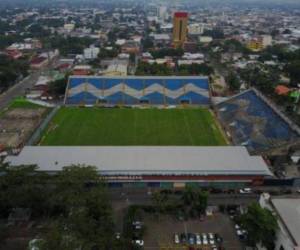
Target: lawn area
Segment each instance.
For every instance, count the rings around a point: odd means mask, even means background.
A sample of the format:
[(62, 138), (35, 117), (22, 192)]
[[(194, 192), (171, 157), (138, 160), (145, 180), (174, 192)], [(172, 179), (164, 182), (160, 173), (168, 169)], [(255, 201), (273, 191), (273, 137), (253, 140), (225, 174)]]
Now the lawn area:
[(41, 145), (195, 145), (199, 146), (222, 145), (226, 144), (225, 140), (222, 134), (219, 130), (213, 116), (209, 110), (197, 108), (183, 109), (114, 109), (88, 108), (83, 108), (63, 107), (58, 112), (49, 125), (40, 142)]
[(43, 107), (39, 105), (31, 102), (29, 101), (25, 98), (20, 97), (15, 99), (9, 104), (9, 108), (40, 108)]

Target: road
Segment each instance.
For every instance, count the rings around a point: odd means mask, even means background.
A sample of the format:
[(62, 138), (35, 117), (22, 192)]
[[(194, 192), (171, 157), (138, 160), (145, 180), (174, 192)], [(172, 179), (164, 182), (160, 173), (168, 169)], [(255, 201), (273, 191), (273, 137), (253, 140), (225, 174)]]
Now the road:
[(0, 95), (0, 109), (3, 109), (8, 106), (11, 101), (16, 97), (24, 95), (27, 88), (31, 88), (35, 83), (38, 79), (41, 74), (41, 71), (37, 71), (32, 73), (31, 74), (22, 80), (18, 83), (14, 85), (5, 92), (4, 93)]
[[(208, 200), (208, 204), (211, 205), (215, 206), (222, 205), (247, 205), (251, 203), (252, 202), (258, 201), (259, 195), (257, 194), (210, 194)], [(149, 205), (152, 203), (152, 199), (151, 194), (146, 191), (141, 191), (137, 192), (137, 191), (133, 192), (131, 191), (127, 192), (124, 190), (122, 191), (110, 191), (110, 197), (112, 201), (113, 202), (117, 202), (125, 203), (128, 205)], [(177, 195), (170, 195), (176, 197), (180, 197)]]

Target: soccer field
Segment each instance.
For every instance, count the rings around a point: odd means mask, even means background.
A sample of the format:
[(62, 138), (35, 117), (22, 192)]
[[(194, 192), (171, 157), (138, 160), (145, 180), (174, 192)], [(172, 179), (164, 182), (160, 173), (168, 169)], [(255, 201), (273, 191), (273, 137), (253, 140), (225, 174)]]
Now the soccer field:
[(209, 110), (197, 108), (183, 109), (113, 109), (87, 108), (81, 108), (65, 107), (60, 109), (49, 125), (41, 139), (40, 145), (153, 145), (189, 145), (206, 146), (225, 145), (226, 142), (213, 117)]

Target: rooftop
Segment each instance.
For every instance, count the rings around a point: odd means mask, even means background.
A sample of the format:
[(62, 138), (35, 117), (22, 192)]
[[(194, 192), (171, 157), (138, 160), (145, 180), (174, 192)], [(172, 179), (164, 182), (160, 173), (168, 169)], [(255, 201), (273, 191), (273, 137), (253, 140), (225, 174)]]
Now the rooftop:
[(136, 174), (151, 175), (155, 174), (176, 175), (265, 175), (272, 175), (264, 161), (260, 156), (250, 156), (245, 147), (229, 146), (204, 147), (188, 146), (105, 146), (26, 146), (18, 156), (10, 156), (6, 158), (6, 162), (10, 162), (11, 165), (32, 164), (37, 164), (42, 171), (60, 171), (64, 166), (68, 166), (74, 164), (82, 164), (96, 166), (103, 175), (113, 175), (120, 174), (129, 175)]
[(272, 198), (272, 203), (281, 219), (284, 224), (288, 230), (293, 239), (298, 246), (300, 246), (300, 200), (298, 197), (297, 199), (293, 198)]

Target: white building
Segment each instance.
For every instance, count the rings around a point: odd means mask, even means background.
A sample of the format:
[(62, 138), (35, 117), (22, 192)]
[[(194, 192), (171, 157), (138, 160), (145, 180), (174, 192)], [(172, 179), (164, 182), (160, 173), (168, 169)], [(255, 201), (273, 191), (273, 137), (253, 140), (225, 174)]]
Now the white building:
[(202, 43), (208, 43), (212, 42), (213, 38), (209, 36), (199, 36), (199, 42)]
[(85, 48), (84, 51), (84, 58), (89, 60), (90, 59), (96, 59), (100, 51), (101, 50), (97, 47), (90, 46), (92, 47), (88, 48)]
[(300, 198), (270, 198), (268, 194), (263, 194), (260, 200), (260, 205), (269, 209), (275, 213), (278, 219), (279, 229), (277, 232), (277, 238), (275, 244), (275, 250), (300, 250)]
[(182, 57), (183, 59), (190, 60), (194, 60), (199, 59), (203, 60), (204, 58), (204, 54), (200, 53), (193, 53), (185, 52), (183, 56)]
[(194, 24), (190, 24), (188, 27), (188, 33), (191, 35), (199, 35), (203, 34), (204, 30), (204, 25), (197, 23), (192, 23)]
[(64, 24), (64, 29), (69, 33), (75, 29), (75, 24), (73, 23), (67, 23), (69, 24)]
[(161, 21), (164, 21), (166, 19), (167, 15), (167, 7), (165, 6), (161, 6), (159, 7), (158, 16)]
[(202, 64), (205, 62), (202, 60), (178, 60), (178, 64), (179, 66), (181, 65), (185, 65), (198, 64)]
[(262, 35), (262, 43), (264, 48), (268, 46), (271, 46), (272, 44), (272, 36), (270, 35)]

